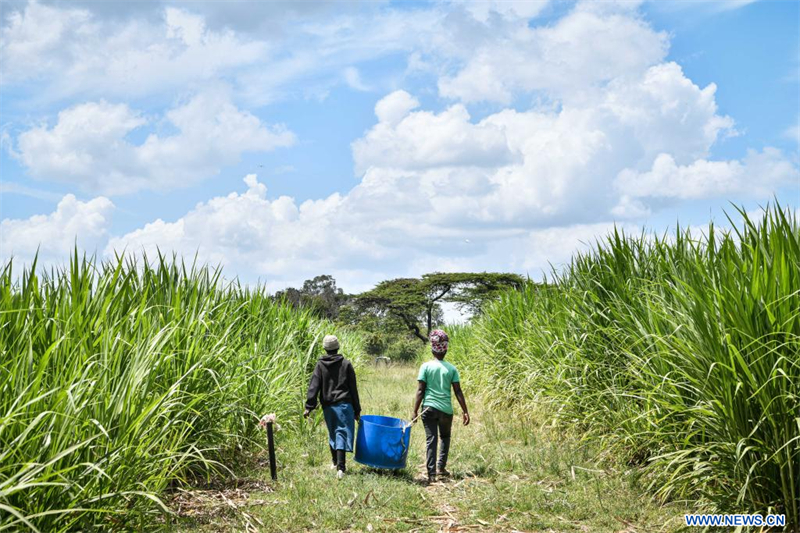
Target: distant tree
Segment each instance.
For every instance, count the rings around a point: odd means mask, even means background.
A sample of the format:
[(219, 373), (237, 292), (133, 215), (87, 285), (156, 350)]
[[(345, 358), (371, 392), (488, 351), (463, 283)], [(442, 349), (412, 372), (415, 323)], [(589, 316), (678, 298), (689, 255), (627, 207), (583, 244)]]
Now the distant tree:
[(414, 278), (399, 278), (382, 282), (373, 289), (357, 296), (355, 300), (356, 306), (361, 314), (370, 314), (379, 318), (393, 318), (400, 322), (406, 329), (423, 342), (427, 342), (427, 337), (421, 333), (420, 324), (426, 307), (425, 294), (421, 284), (421, 280)]
[(302, 303), (302, 294), (299, 290), (295, 288), (290, 287), (282, 291), (277, 291), (274, 296), (274, 300), (282, 300), (296, 308), (300, 307)]
[(282, 299), (295, 307), (310, 308), (321, 317), (333, 320), (338, 318), (341, 306), (345, 304), (349, 297), (343, 293), (342, 289), (337, 288), (335, 279), (329, 275), (321, 275), (305, 281), (301, 289), (288, 288), (275, 294), (275, 299)]
[(310, 299), (312, 307), (318, 310), (323, 317), (333, 320), (338, 317), (340, 307), (344, 304), (348, 297), (344, 294), (342, 289), (337, 288), (335, 279), (329, 275), (321, 275), (309, 280), (305, 281), (301, 290), (301, 293)]
[(428, 335), (441, 315), (441, 303), (450, 302), (477, 313), (488, 301), (496, 297), (503, 290), (520, 287), (524, 281), (522, 277), (514, 274), (496, 273), (431, 273), (419, 278), (399, 278), (382, 282), (373, 289), (357, 296), (353, 302), (361, 313), (369, 313), (378, 316), (389, 316), (395, 318), (412, 334), (424, 343), (428, 343)]
[(520, 289), (526, 280), (517, 274), (505, 273), (433, 273), (424, 275), (422, 279), (429, 287), (429, 292), (448, 302), (456, 304), (460, 309), (465, 310), (473, 314), (479, 314), (487, 303), (499, 297), (501, 293), (511, 288)]
[(386, 350), (388, 338), (381, 332), (373, 331), (367, 334), (364, 340), (365, 351), (370, 355), (375, 356), (381, 355)]

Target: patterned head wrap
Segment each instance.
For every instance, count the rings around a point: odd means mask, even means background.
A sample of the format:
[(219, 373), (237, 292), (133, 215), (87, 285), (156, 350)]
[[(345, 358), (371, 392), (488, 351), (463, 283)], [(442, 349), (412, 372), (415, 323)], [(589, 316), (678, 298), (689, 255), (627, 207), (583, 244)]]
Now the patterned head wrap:
[(449, 339), (446, 333), (442, 330), (437, 329), (432, 331), (429, 336), (431, 344), (431, 349), (434, 354), (443, 354), (447, 352)]

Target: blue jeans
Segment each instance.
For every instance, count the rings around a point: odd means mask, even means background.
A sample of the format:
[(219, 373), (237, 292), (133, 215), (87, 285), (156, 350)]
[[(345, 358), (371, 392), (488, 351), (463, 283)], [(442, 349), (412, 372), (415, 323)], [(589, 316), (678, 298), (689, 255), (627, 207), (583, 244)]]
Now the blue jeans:
[(343, 450), (349, 452), (353, 452), (353, 446), (355, 431), (354, 410), (352, 405), (348, 402), (343, 402), (322, 408), (329, 435), (329, 444), (332, 450)]

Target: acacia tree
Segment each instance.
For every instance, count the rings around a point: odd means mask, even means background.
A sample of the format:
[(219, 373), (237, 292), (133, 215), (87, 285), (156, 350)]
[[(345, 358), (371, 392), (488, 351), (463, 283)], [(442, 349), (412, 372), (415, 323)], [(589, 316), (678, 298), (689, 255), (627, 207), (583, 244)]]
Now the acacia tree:
[[(434, 325), (437, 314), (441, 313), (441, 303), (452, 302), (473, 312), (479, 312), (485, 303), (494, 298), (503, 290), (520, 287), (524, 280), (516, 274), (496, 273), (431, 273), (418, 278), (401, 278), (384, 281), (371, 290), (356, 296), (355, 303), (360, 311), (379, 316), (388, 316), (399, 320), (413, 335), (424, 343), (428, 343), (428, 336)], [(423, 324), (426, 330), (423, 334)]]
[(502, 292), (510, 288), (519, 289), (525, 280), (517, 274), (503, 273), (433, 273), (423, 275), (422, 279), (423, 289), (426, 293), (426, 324), (429, 333), (432, 327), (432, 308), (440, 302), (448, 302), (457, 304), (460, 308), (465, 309), (474, 314), (478, 314), (487, 302), (495, 298)]
[(414, 278), (400, 278), (381, 282), (373, 289), (357, 296), (355, 300), (355, 304), (360, 313), (371, 315), (381, 318), (394, 319), (403, 324), (412, 334), (423, 342), (427, 342), (427, 337), (423, 335), (420, 329), (421, 321), (425, 307), (424, 293), (421, 286), (421, 280)]

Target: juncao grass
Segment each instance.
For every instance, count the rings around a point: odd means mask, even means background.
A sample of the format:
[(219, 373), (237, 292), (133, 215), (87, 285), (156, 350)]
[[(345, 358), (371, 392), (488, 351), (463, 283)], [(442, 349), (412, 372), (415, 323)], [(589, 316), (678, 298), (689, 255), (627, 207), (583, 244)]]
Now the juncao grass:
[[(227, 472), (226, 463), (239, 452), (259, 445), (259, 416), (272, 411), (282, 416), (300, 409), (306, 378), (315, 361), (321, 337), (330, 327), (307, 313), (273, 302), (265, 292), (222, 280), (221, 271), (162, 257), (137, 263), (123, 257), (104, 263), (76, 255), (67, 267), (38, 273), (35, 263), (18, 274), (8, 261), (0, 278), (0, 531), (145, 530), (167, 511), (161, 497), (165, 490)], [(361, 352), (358, 337), (342, 333), (343, 347), (357, 358)]]
[(630, 236), (616, 230), (587, 253), (575, 256), (570, 265), (543, 284), (530, 283), (521, 291), (508, 293), (471, 326), (454, 332), (452, 358), (479, 378), (479, 386), (499, 404), (544, 408), (554, 424), (579, 431), (625, 463), (642, 469), (650, 489), (665, 501), (685, 501), (693, 507), (720, 512), (784, 513), (790, 530), (800, 528), (800, 248), (800, 227), (794, 215), (776, 205), (754, 219), (739, 211), (730, 221), (734, 230), (722, 233), (712, 224), (702, 233), (680, 229), (666, 236)]

